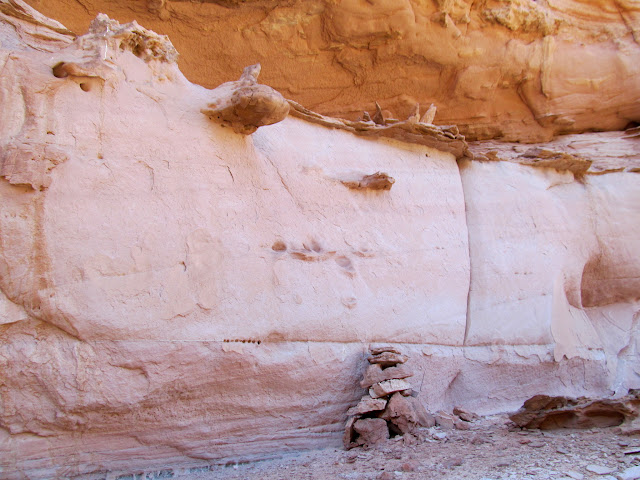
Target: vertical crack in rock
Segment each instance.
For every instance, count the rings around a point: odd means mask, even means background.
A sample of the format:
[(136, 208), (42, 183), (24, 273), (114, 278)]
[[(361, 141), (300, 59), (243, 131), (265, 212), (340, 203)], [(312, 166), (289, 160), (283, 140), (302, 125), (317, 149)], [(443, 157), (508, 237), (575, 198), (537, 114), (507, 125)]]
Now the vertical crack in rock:
[(287, 183), (284, 179), (278, 167), (268, 155), (264, 155), (264, 157), (274, 169), (283, 187), (294, 203), (302, 213), (306, 210), (304, 207), (299, 201), (290, 189)]
[(465, 225), (467, 233), (467, 241), (469, 264), (469, 270), (468, 287), (466, 311), (466, 322), (463, 342), (463, 346), (466, 346), (471, 325), (470, 307), (471, 291), (471, 284), (473, 272), (473, 264), (471, 248), (471, 243), (468, 212), (468, 205), (465, 187), (463, 179), (462, 170), (466, 164), (471, 160), (465, 159), (460, 159), (455, 163), (457, 163), (465, 210)]
[(637, 357), (638, 353), (635, 340), (638, 338), (640, 321), (640, 310), (634, 313), (631, 326), (629, 330), (629, 338), (625, 346), (618, 351), (617, 358), (616, 375), (613, 386), (615, 393), (623, 392), (625, 383), (624, 378), (629, 360)]
[(72, 337), (79, 340), (80, 335), (76, 328), (59, 312), (53, 313), (55, 300), (54, 286), (50, 277), (50, 273), (52, 269), (50, 256), (48, 252), (45, 225), (45, 205), (46, 197), (40, 191), (34, 201), (33, 236), (33, 246), (31, 263), (34, 270), (32, 274), (32, 296), (24, 299), (22, 304), (30, 316), (45, 323), (50, 324), (63, 331)]

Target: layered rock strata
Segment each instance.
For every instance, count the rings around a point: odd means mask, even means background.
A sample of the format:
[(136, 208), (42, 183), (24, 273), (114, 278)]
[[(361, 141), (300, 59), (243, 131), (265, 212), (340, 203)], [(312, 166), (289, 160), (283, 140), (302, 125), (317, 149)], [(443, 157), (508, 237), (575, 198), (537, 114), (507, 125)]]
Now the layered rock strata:
[[(61, 25), (43, 18), (18, 0), (0, 0), (0, 373), (0, 463), (2, 478), (48, 478), (160, 468), (169, 464), (196, 466), (218, 461), (259, 458), (293, 449), (340, 445), (347, 410), (363, 395), (358, 385), (369, 343), (390, 342), (410, 358), (416, 379), (430, 380), (416, 399), (436, 412), (458, 405), (482, 413), (516, 409), (533, 394), (604, 396), (638, 386), (639, 266), (637, 252), (640, 196), (639, 176), (627, 166), (635, 144), (633, 129), (622, 135), (614, 151), (595, 148), (576, 138), (566, 145), (584, 145), (581, 156), (593, 164), (583, 173), (528, 156), (526, 162), (462, 156), (445, 149), (441, 135), (462, 148), (465, 141), (421, 121), (394, 128), (412, 134), (401, 141), (385, 136), (394, 125), (368, 126), (369, 136), (291, 116), (248, 135), (238, 134), (201, 114), (219, 93), (187, 82), (175, 65), (175, 50), (167, 39), (134, 24), (122, 25), (100, 16), (90, 34), (76, 39)], [(351, 188), (378, 172), (393, 188)], [(430, 147), (416, 140), (415, 133), (439, 141)], [(608, 167), (595, 172), (592, 167), (605, 157)]]
[(235, 79), (240, 68), (260, 61), (265, 68), (263, 81), (303, 105), (321, 113), (355, 120), (363, 110), (371, 109), (375, 101), (399, 118), (407, 118), (416, 104), (437, 106), (439, 124), (457, 124), (468, 138), (534, 142), (548, 141), (556, 134), (623, 129), (628, 125), (640, 122), (640, 6), (632, 0), (555, 0), (421, 1), (417, 0), (362, 2), (358, 0), (273, 1), (85, 0), (81, 3), (62, 0), (29, 0), (30, 4), (78, 32), (84, 32), (92, 19), (101, 11), (124, 23), (135, 20), (171, 37), (182, 54), (181, 67), (190, 80), (210, 88)]

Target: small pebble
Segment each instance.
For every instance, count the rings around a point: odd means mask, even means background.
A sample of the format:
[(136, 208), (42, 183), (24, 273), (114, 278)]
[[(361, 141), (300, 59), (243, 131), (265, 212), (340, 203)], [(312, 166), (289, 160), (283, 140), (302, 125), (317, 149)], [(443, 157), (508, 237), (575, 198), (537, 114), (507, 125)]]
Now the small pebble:
[(410, 461), (403, 463), (401, 466), (401, 470), (404, 472), (413, 472), (417, 470), (418, 466), (418, 462), (414, 461)]
[(443, 463), (446, 468), (452, 468), (456, 466), (461, 466), (463, 463), (463, 459), (454, 457), (446, 460)]

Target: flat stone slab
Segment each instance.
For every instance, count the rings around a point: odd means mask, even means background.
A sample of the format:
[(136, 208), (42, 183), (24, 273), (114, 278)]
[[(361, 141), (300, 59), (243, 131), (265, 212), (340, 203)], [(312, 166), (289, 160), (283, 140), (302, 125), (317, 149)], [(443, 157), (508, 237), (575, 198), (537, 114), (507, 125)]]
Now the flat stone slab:
[(413, 375), (413, 370), (405, 364), (400, 364), (396, 366), (383, 369), (380, 364), (370, 364), (367, 368), (360, 384), (363, 388), (367, 388), (376, 383), (392, 379), (402, 379), (410, 377)]
[(364, 395), (360, 401), (357, 405), (349, 409), (347, 413), (349, 415), (360, 415), (371, 412), (384, 410), (387, 404), (387, 400), (382, 398), (373, 398), (369, 395)]
[(458, 416), (461, 420), (468, 422), (472, 422), (479, 419), (478, 415), (472, 412), (470, 412), (460, 407), (454, 407), (453, 412), (453, 414)]
[(355, 423), (358, 419), (357, 417), (350, 417), (347, 421), (345, 427), (345, 431), (343, 435), (343, 444), (346, 449), (349, 449), (356, 445), (352, 441), (355, 435), (355, 432), (353, 427)]
[(612, 473), (616, 471), (617, 469), (612, 467), (608, 467), (599, 465), (591, 464), (586, 467), (586, 470), (592, 473), (594, 473), (598, 475), (607, 475)]
[(386, 352), (395, 353), (401, 355), (402, 353), (398, 348), (392, 345), (373, 345), (371, 346), (370, 346), (369, 350), (372, 355), (377, 355)]
[(618, 474), (618, 479), (621, 480), (635, 480), (640, 479), (640, 466), (633, 466), (624, 470), (622, 473)]
[(374, 355), (368, 358), (369, 363), (374, 364), (380, 364), (383, 368), (405, 363), (409, 359), (406, 355), (390, 352), (384, 352), (376, 355)]
[(446, 430), (451, 430), (455, 428), (455, 416), (443, 411), (439, 411), (434, 414), (436, 425)]
[(410, 384), (404, 380), (398, 379), (392, 379), (381, 382), (375, 384), (370, 387), (369, 393), (372, 398), (378, 398), (389, 395), (396, 392), (407, 390), (411, 388)]

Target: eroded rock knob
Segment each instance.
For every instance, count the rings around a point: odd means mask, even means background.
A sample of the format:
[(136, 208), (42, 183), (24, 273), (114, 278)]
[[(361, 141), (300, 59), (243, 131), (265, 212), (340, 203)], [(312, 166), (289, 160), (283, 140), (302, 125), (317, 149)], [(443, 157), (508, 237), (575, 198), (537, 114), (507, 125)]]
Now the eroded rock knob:
[(268, 86), (257, 83), (257, 79), (261, 69), (260, 63), (246, 67), (239, 81), (225, 83), (212, 91), (216, 98), (205, 108), (200, 111), (210, 118), (219, 121), (225, 126), (231, 126), (236, 133), (247, 134), (253, 134), (259, 127), (277, 123), (283, 120), (289, 114), (289, 103), (280, 93)]

